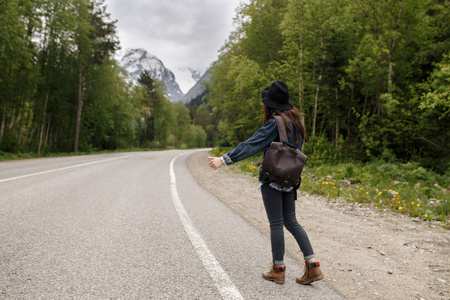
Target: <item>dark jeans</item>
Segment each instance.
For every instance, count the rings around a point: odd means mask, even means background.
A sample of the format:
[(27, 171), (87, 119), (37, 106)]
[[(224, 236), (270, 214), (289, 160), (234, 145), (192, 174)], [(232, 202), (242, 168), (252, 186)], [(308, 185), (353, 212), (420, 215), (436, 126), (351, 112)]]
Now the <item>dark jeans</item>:
[(271, 187), (266, 183), (261, 186), (262, 197), (270, 225), (270, 231), (273, 261), (274, 264), (284, 264), (285, 243), (283, 225), (294, 236), (304, 256), (304, 260), (315, 257), (312, 247), (306, 232), (296, 219), (295, 208), (295, 201), (296, 190), (289, 192), (281, 192)]

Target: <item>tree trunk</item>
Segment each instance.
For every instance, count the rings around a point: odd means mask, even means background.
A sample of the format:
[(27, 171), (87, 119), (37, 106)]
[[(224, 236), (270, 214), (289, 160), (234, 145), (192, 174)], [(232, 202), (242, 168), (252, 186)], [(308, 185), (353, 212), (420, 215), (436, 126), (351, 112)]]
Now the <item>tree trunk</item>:
[(36, 122), (32, 122), (31, 128), (30, 131), (30, 135), (28, 140), (28, 144), (30, 144), (32, 140), (34, 134), (35, 128), (34, 129), (35, 123)]
[[(30, 102), (28, 109), (27, 115), (25, 123), (25, 128), (31, 128), (30, 120), (30, 118), (32, 123), (32, 117), (31, 119), (33, 108), (33, 107)], [(24, 134), (21, 145), (24, 145), (26, 142), (26, 134)]]
[(14, 101), (13, 106), (11, 112), (11, 117), (9, 126), (8, 126), (10, 131), (12, 130), (15, 118), (16, 103)]
[(45, 100), (44, 105), (43, 117), (41, 125), (39, 140), (38, 149), (38, 154), (42, 153), (41, 152), (42, 141), (44, 129), (45, 129), (45, 124), (46, 120), (45, 119), (46, 115), (46, 111), (49, 95), (49, 88), (47, 91)]
[(18, 142), (20, 146), (21, 144), (23, 134), (23, 130), (24, 124), (24, 122), (26, 127), (26, 122), (24, 121), (25, 115), (25, 104), (26, 102), (24, 96), (23, 98), (22, 104), (21, 106), (21, 110), (19, 126), (19, 135)]
[(46, 134), (44, 142), (44, 149), (46, 149), (48, 144), (49, 136), (50, 129), (51, 125), (51, 114), (50, 114), (47, 126)]
[[(313, 130), (312, 135), (315, 136), (316, 134), (316, 129), (317, 113), (318, 103), (318, 99), (320, 88), (320, 83), (322, 78), (323, 70), (323, 65), (320, 69), (320, 75), (319, 75), (317, 87), (315, 95), (314, 109), (313, 126)], [(322, 59), (325, 60), (326, 56), (326, 55), (325, 51), (323, 55), (322, 54)], [(321, 45), (323, 49), (323, 37), (321, 40)]]
[(351, 118), (351, 114), (353, 106), (354, 94), (354, 86), (352, 83), (351, 95), (349, 107), (347, 118), (347, 137), (348, 139), (351, 135), (350, 124)]
[[(81, 121), (81, 117), (83, 104), (82, 95), (82, 73), (81, 66), (79, 67), (78, 76), (78, 105), (77, 109), (76, 128), (75, 137), (74, 148), (74, 152), (78, 152), (79, 142), (79, 138)], [(81, 65), (81, 55), (80, 53), (79, 59)]]
[(390, 93), (392, 88), (393, 61), (393, 57), (395, 46), (397, 41), (396, 37), (398, 33), (399, 30), (401, 17), (403, 8), (400, 8), (399, 13), (397, 18), (396, 33), (392, 41), (389, 57), (389, 64), (388, 83), (388, 93)]
[[(337, 149), (339, 145), (339, 124), (338, 115), (336, 114), (336, 120), (335, 137), (335, 149)], [(338, 103), (338, 88), (336, 88), (336, 106)]]
[(2, 145), (3, 136), (5, 127), (6, 119), (6, 114), (7, 104), (5, 99), (4, 101), (3, 110), (2, 119), (0, 127), (0, 149)]
[[(318, 97), (320, 89), (320, 85), (318, 85), (316, 90), (315, 97), (314, 106), (313, 123), (312, 135), (315, 136), (316, 134), (316, 127), (317, 115), (318, 101)], [(322, 75), (319, 76), (319, 82), (320, 80)]]
[(299, 85), (299, 106), (300, 120), (305, 130), (306, 130), (305, 122), (304, 109), (304, 90), (303, 67), (302, 69), (303, 61), (303, 34), (301, 34), (300, 41), (300, 64)]
[(6, 116), (8, 97), (8, 93), (10, 85), (12, 71), (12, 67), (10, 63), (9, 68), (8, 82), (6, 83), (5, 97), (3, 100), (3, 111), (1, 124), (0, 129), (0, 149), (1, 149), (4, 132), (6, 124), (6, 120), (7, 114)]

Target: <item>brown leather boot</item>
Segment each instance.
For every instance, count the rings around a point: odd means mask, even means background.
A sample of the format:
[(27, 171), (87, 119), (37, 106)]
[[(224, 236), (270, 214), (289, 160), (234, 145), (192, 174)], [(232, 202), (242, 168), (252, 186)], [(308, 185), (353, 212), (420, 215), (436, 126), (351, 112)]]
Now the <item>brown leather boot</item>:
[(272, 268), (272, 270), (263, 272), (262, 275), (263, 278), (267, 280), (273, 281), (276, 283), (280, 284), (284, 284), (285, 282), (285, 273), (286, 267), (285, 265), (281, 266), (275, 266), (275, 263)]
[(320, 280), (324, 278), (324, 277), (320, 269), (320, 265), (318, 261), (310, 263), (309, 262), (305, 262), (305, 272), (302, 277), (298, 278), (296, 278), (296, 282), (304, 285), (309, 284), (312, 282)]

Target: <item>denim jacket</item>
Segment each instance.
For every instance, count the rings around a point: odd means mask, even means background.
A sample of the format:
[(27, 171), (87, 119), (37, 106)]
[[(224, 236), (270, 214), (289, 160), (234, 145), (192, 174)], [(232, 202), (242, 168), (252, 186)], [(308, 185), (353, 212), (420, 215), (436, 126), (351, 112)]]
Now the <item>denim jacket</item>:
[[(247, 140), (239, 144), (232, 150), (222, 156), (221, 158), (225, 165), (229, 165), (234, 163), (245, 159), (255, 154), (261, 150), (264, 150), (264, 157), (272, 141), (279, 141), (279, 135), (277, 126), (275, 118), (272, 117), (266, 124), (259, 129)], [(302, 137), (300, 132), (299, 135), (299, 142), (296, 146), (300, 151), (302, 148)], [(288, 141), (293, 145), (294, 135), (294, 130), (291, 131)], [(259, 182), (265, 182), (260, 171), (259, 178)], [(292, 129), (292, 124), (289, 120), (289, 123)]]

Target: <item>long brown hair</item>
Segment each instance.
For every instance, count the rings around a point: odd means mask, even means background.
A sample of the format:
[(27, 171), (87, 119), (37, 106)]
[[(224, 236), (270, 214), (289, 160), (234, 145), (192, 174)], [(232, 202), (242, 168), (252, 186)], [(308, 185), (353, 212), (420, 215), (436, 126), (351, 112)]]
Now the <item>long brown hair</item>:
[(273, 115), (280, 115), (282, 118), (288, 130), (288, 137), (292, 129), (288, 122), (287, 118), (292, 122), (294, 129), (294, 144), (298, 144), (299, 140), (299, 130), (302, 137), (302, 141), (305, 142), (306, 140), (306, 132), (304, 127), (300, 120), (300, 115), (298, 109), (294, 107), (293, 109), (287, 111), (283, 111), (263, 105), (264, 109), (263, 126)]

